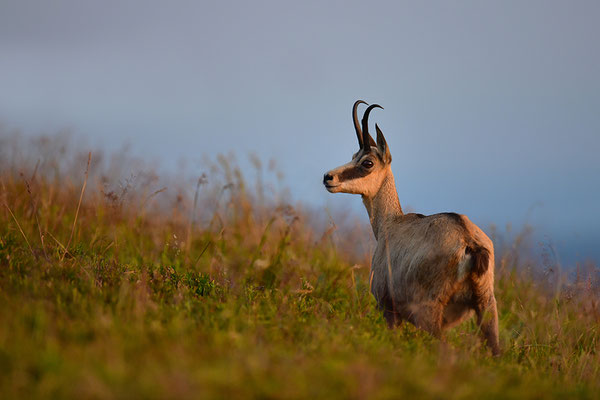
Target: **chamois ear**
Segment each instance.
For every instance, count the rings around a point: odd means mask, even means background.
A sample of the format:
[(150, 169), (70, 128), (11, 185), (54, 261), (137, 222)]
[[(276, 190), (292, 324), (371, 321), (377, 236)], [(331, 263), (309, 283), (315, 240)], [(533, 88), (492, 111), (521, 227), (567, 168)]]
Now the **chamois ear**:
[(372, 136), (369, 135), (369, 138), (370, 144), (373, 148), (374, 145), (376, 148), (376, 143), (374, 139), (373, 140)]
[(388, 146), (384, 136), (377, 124), (374, 126), (376, 127), (377, 139), (377, 147), (379, 151), (382, 155), (385, 162), (389, 164), (392, 160), (391, 154)]

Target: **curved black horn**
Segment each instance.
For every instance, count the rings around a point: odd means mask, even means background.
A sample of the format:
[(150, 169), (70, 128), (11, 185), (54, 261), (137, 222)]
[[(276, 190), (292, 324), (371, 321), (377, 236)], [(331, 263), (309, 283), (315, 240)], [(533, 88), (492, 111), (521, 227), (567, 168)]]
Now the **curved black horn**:
[(357, 111), (358, 105), (362, 103), (366, 105), (369, 104), (362, 100), (358, 100), (353, 104), (352, 114), (354, 125), (356, 132), (359, 144), (360, 149), (361, 148), (363, 147), (362, 140), (362, 132), (360, 126), (359, 120), (357, 115)]
[(362, 132), (363, 138), (362, 143), (362, 147), (366, 152), (370, 151), (370, 147), (372, 142), (374, 142), (370, 135), (368, 131), (368, 120), (371, 110), (375, 108), (379, 108), (383, 109), (384, 108), (377, 104), (373, 104), (366, 109), (362, 119)]

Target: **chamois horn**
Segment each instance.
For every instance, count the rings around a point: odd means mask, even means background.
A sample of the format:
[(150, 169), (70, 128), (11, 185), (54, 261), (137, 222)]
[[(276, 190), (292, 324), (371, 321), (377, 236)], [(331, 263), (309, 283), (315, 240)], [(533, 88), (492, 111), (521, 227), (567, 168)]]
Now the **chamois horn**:
[(379, 108), (383, 109), (384, 108), (377, 104), (373, 104), (366, 109), (362, 119), (362, 133), (363, 137), (362, 144), (362, 148), (366, 151), (364, 152), (369, 152), (372, 143), (375, 143), (373, 139), (370, 135), (368, 131), (368, 120), (370, 112), (375, 108)]
[(369, 104), (362, 100), (357, 100), (354, 104), (352, 110), (352, 115), (355, 129), (360, 148), (364, 147), (363, 146), (363, 141), (362, 132), (360, 127), (360, 123), (357, 114), (357, 109), (359, 105), (359, 104), (363, 104), (367, 105)]

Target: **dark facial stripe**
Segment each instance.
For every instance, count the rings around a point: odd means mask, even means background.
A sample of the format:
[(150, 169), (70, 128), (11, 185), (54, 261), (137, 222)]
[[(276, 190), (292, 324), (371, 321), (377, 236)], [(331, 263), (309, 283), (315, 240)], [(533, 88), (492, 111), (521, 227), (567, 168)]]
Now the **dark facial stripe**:
[(341, 182), (361, 178), (367, 176), (372, 171), (366, 169), (359, 166), (355, 166), (347, 169), (341, 172), (338, 176), (338, 180)]

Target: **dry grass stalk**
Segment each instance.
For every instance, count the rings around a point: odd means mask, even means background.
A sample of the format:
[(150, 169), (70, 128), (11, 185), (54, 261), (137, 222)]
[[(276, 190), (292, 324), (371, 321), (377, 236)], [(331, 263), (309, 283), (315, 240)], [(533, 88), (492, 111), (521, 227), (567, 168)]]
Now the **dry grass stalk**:
[(38, 258), (36, 254), (31, 246), (29, 241), (26, 236), (18, 221), (16, 217), (8, 205), (8, 204), (4, 203), (5, 206), (11, 215), (17, 226), (19, 230), (26, 242), (28, 247), (30, 250), (32, 254), (36, 259)]
[(63, 254), (61, 258), (61, 262), (63, 260), (68, 251), (75, 229), (83, 197), (87, 184), (88, 177), (91, 160), (91, 152), (88, 153), (88, 158), (84, 181), (80, 195), (78, 204), (75, 215), (73, 224), (70, 235)]

